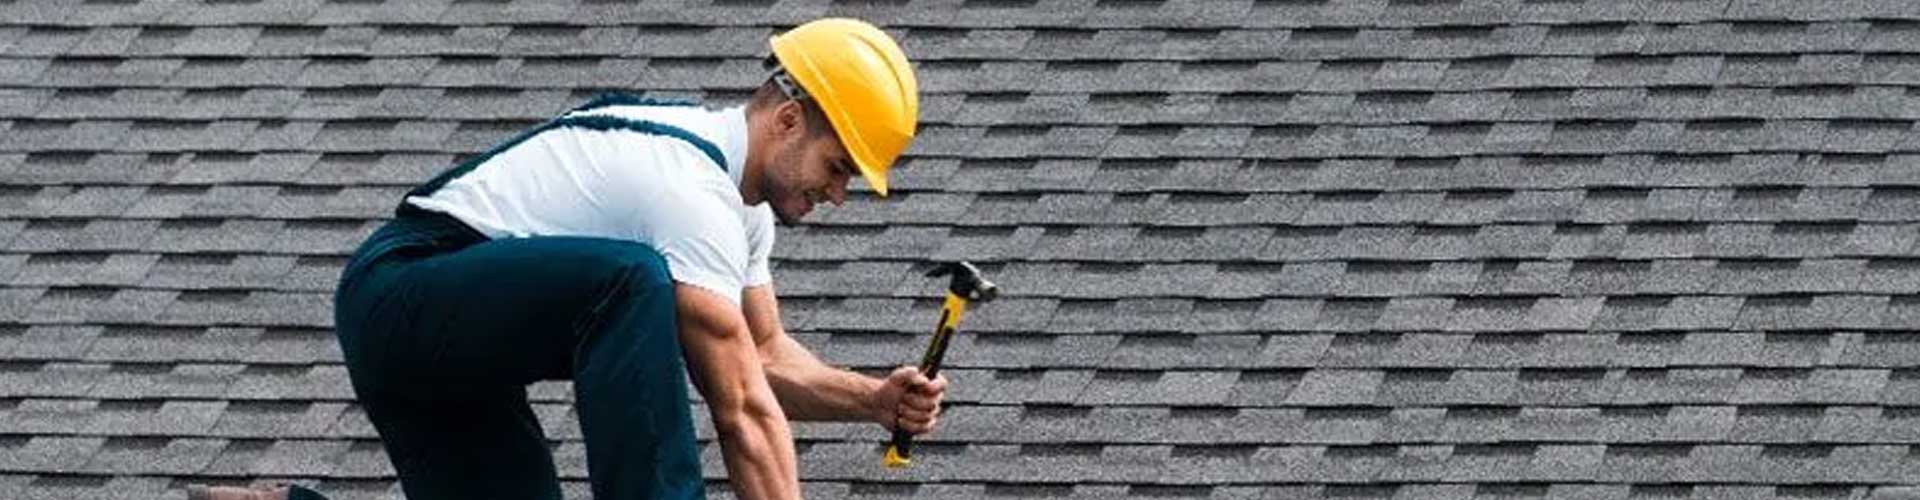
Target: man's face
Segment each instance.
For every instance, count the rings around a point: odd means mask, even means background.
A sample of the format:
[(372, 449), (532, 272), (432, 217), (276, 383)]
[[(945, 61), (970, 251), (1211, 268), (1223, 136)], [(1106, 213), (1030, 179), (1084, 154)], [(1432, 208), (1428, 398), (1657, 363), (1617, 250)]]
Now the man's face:
[(770, 165), (770, 175), (765, 176), (762, 191), (779, 221), (788, 225), (796, 224), (819, 203), (829, 201), (838, 206), (844, 202), (847, 184), (858, 172), (838, 139), (830, 130), (812, 134), (801, 125), (785, 135)]

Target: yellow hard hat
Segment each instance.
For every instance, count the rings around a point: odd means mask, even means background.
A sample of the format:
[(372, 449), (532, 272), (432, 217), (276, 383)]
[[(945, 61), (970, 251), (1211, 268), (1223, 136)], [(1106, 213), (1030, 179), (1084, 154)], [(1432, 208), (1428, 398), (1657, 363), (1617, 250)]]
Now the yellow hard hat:
[(916, 131), (918, 110), (917, 80), (906, 56), (891, 37), (871, 24), (856, 19), (828, 18), (806, 23), (770, 39), (771, 51), (782, 67), (820, 108), (834, 128), (839, 139), (870, 186), (882, 197), (888, 193), (887, 173), (895, 160), (908, 146)]

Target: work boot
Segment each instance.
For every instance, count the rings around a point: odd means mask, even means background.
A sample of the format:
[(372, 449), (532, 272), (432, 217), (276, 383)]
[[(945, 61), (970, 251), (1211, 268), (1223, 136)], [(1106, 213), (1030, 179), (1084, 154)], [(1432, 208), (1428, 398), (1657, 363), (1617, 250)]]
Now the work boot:
[(192, 485), (187, 487), (187, 500), (287, 500), (290, 491), (286, 484), (273, 484), (264, 486), (246, 487)]

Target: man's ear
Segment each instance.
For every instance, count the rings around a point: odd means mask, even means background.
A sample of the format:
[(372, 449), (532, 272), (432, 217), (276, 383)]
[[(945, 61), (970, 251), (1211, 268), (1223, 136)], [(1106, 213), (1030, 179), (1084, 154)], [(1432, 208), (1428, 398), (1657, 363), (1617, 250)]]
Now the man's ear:
[(805, 125), (803, 111), (799, 102), (795, 100), (787, 100), (775, 107), (775, 124), (780, 136), (784, 137), (803, 133)]

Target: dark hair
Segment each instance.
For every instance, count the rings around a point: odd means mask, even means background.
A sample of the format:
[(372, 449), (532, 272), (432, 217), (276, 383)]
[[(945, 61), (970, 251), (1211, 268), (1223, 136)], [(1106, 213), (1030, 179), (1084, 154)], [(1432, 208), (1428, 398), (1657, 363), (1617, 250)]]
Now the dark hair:
[(816, 138), (833, 130), (831, 123), (814, 101), (804, 94), (804, 91), (795, 84), (792, 86), (799, 95), (790, 95), (781, 88), (782, 84), (776, 79), (787, 78), (774, 57), (768, 57), (765, 65), (772, 70), (769, 76), (753, 93), (748, 104), (749, 111), (767, 109), (790, 100), (797, 100), (802, 112), (803, 119), (809, 138)]

